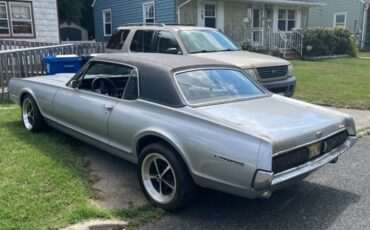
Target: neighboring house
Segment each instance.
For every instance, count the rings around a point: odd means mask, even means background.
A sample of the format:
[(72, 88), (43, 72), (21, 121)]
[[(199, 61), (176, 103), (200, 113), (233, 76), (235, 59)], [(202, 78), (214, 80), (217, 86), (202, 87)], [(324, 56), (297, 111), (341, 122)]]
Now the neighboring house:
[[(314, 0), (203, 0), (140, 0), (136, 1), (122, 0), (113, 0), (109, 1), (99, 0), (95, 0), (94, 4), (96, 40), (101, 41), (107, 41), (116, 27), (126, 23), (177, 23), (219, 28), (223, 31), (235, 41), (251, 40), (255, 46), (266, 47), (273, 45), (279, 45), (274, 43), (280, 42), (279, 37), (292, 39), (299, 36), (292, 36), (294, 29), (307, 28), (309, 8), (326, 5)], [(297, 42), (290, 42), (290, 44), (297, 44)]]
[(57, 0), (24, 0), (20, 1), (12, 0), (0, 0), (0, 39), (44, 42), (55, 43), (59, 43), (59, 28), (58, 21)]
[(326, 6), (316, 8), (311, 10), (309, 16), (308, 27), (328, 27), (333, 28), (338, 27), (345, 28), (353, 32), (357, 36), (362, 48), (369, 47), (370, 45), (370, 14), (369, 12), (370, 0), (321, 0), (327, 4)]
[(61, 23), (60, 28), (61, 37), (61, 41), (84, 41), (88, 40), (88, 31), (84, 28), (80, 26), (73, 22), (68, 21), (66, 22)]

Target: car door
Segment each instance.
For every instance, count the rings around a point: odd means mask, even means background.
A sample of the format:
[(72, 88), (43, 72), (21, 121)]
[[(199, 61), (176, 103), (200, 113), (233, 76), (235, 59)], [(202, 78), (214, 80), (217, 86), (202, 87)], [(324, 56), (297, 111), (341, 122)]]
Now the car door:
[[(118, 100), (115, 110), (113, 111), (109, 120), (108, 125), (110, 140), (110, 146), (116, 149), (120, 149), (120, 154), (123, 153), (127, 154), (132, 153), (131, 145), (134, 137), (137, 131), (136, 127), (140, 124), (140, 118), (143, 112), (142, 108), (138, 105), (137, 100), (139, 96), (139, 83), (138, 79), (139, 75), (137, 69), (134, 69), (126, 85), (123, 97)], [(125, 157), (124, 155), (121, 157)]]
[[(69, 86), (59, 90), (56, 95), (54, 101), (54, 110), (57, 122), (70, 129), (106, 144), (109, 144), (109, 139), (107, 125), (108, 120), (117, 102), (118, 95), (109, 95), (109, 93), (101, 89), (93, 89), (88, 85), (98, 78), (107, 78), (112, 79), (121, 73), (122, 76), (126, 74), (128, 70), (124, 67), (118, 68), (116, 64), (105, 62), (91, 62), (84, 72), (72, 81), (79, 81), (79, 86), (76, 88)], [(124, 88), (124, 85), (118, 86), (115, 88)]]

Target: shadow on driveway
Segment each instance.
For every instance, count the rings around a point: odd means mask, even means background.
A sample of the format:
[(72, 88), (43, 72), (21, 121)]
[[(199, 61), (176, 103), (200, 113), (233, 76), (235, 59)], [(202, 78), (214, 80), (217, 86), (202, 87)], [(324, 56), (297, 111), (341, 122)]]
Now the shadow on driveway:
[(160, 229), (167, 224), (168, 229), (327, 229), (346, 208), (352, 203), (356, 203), (361, 199), (359, 195), (304, 181), (297, 184), (287, 189), (275, 192), (271, 198), (267, 200), (250, 200), (225, 194), (219, 192), (203, 189), (193, 205), (188, 208), (177, 213), (167, 215), (156, 223), (143, 227), (143, 229)]

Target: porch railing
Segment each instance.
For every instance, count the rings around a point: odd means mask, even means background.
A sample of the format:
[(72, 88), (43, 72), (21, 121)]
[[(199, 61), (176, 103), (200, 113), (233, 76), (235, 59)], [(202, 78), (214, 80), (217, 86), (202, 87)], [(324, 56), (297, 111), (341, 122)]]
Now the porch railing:
[(20, 49), (38, 47), (49, 46), (54, 45), (58, 45), (53, 43), (38, 42), (20, 41), (4, 40), (0, 40), (0, 51), (9, 50)]
[(303, 54), (303, 41), (304, 35), (297, 30), (293, 31), (289, 36), (289, 39), (290, 47), (297, 51), (300, 55), (301, 57)]
[(303, 41), (304, 35), (298, 31), (296, 30), (292, 32), (281, 32), (283, 31), (272, 32), (269, 37), (269, 43), (271, 47), (271, 48), (275, 48), (279, 50), (283, 57), (286, 57), (287, 50), (290, 49), (294, 49), (301, 57), (303, 54)]
[(48, 46), (41, 47), (10, 50), (0, 51), (0, 100), (4, 99), (7, 95), (7, 86), (10, 78), (25, 78), (40, 75), (44, 75), (45, 73), (42, 62), (42, 57), (50, 55), (75, 54), (77, 55), (97, 53), (105, 53), (105, 43), (80, 43), (78, 44), (68, 44)]

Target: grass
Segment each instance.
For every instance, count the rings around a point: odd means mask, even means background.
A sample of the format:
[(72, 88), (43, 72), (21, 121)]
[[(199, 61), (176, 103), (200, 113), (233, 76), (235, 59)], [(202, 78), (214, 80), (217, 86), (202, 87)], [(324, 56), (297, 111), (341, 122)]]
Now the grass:
[(89, 182), (88, 163), (78, 149), (81, 143), (56, 131), (50, 131), (38, 134), (31, 134), (25, 130), (20, 120), (20, 110), (12, 105), (4, 104), (0, 106), (0, 211), (0, 229), (53, 229), (93, 218), (115, 218), (127, 220), (132, 228), (162, 215), (163, 211), (147, 205), (142, 207), (124, 210), (108, 210), (97, 207), (89, 200), (94, 195)]
[(317, 104), (334, 106), (335, 107), (362, 109), (370, 109), (370, 64), (368, 59), (352, 58), (343, 58), (339, 59), (335, 59), (315, 61), (294, 61), (292, 62), (295, 68), (295, 72), (297, 79), (297, 86), (295, 98)]

